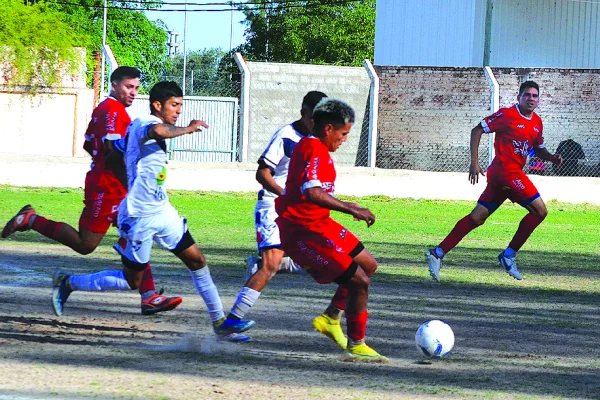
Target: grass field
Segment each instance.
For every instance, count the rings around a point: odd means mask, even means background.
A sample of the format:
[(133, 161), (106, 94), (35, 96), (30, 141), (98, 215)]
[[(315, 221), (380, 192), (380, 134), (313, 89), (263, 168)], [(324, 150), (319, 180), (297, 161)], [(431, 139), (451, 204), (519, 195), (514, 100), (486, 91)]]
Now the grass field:
[[(137, 293), (111, 294), (75, 293), (63, 318), (56, 318), (48, 307), (50, 276), (57, 267), (76, 274), (108, 268), (121, 268), (111, 248), (117, 233), (112, 229), (96, 252), (84, 258), (34, 232), (18, 233), (0, 242), (0, 292), (3, 303), (12, 307), (0, 307), (0, 360), (0, 395), (40, 398), (312, 398), (316, 399), (413, 398), (600, 398), (600, 351), (596, 344), (600, 338), (600, 206), (548, 203), (549, 215), (519, 253), (518, 263), (525, 280), (515, 281), (496, 265), (496, 255), (507, 245), (525, 211), (521, 207), (506, 203), (481, 227), (474, 231), (444, 260), (441, 285), (430, 280), (422, 252), (441, 241), (457, 221), (472, 209), (474, 202), (413, 200), (371, 197), (354, 200), (374, 211), (378, 221), (370, 228), (342, 214), (333, 216), (358, 235), (381, 265), (372, 282), (368, 342), (392, 360), (387, 366), (341, 363), (339, 350), (311, 329), (311, 319), (325, 308), (334, 286), (320, 286), (305, 277), (284, 275), (275, 277), (249, 316), (259, 323), (251, 332), (256, 341), (234, 348), (205, 345), (209, 332), (207, 316), (185, 270), (170, 253), (156, 249), (152, 257), (157, 284), (184, 297), (184, 304), (175, 311), (149, 318), (140, 315)], [(243, 260), (255, 250), (252, 214), (255, 194), (182, 192), (170, 192), (171, 201), (188, 220), (190, 230), (206, 255), (227, 309), (243, 282)], [(31, 203), (41, 215), (77, 226), (83, 194), (81, 190), (0, 187), (0, 221), (5, 222), (24, 204)], [(414, 346), (414, 333), (421, 322), (439, 318), (451, 324), (456, 336), (455, 349), (448, 359), (422, 364)], [(23, 382), (17, 373), (35, 375), (35, 380)], [(14, 297), (15, 288), (25, 296)]]

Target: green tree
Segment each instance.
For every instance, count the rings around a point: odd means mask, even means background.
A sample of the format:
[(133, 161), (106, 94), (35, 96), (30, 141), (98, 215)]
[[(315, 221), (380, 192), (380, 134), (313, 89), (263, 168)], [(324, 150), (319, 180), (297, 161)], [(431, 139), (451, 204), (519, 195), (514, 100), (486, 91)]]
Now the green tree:
[[(142, 72), (142, 83), (143, 89), (148, 90), (158, 79), (167, 60), (167, 40), (166, 25), (161, 21), (151, 22), (139, 8), (160, 8), (162, 1), (152, 0), (118, 1), (110, 0), (108, 4), (107, 15), (107, 31), (106, 42), (111, 48), (119, 65), (137, 66)], [(85, 44), (87, 51), (87, 71), (93, 71), (94, 64), (93, 50), (101, 50), (103, 25), (103, 8), (104, 0), (72, 0), (68, 2), (53, 3), (51, 7), (62, 14), (65, 22), (70, 25), (74, 32), (85, 35), (86, 39)]]
[(64, 22), (61, 14), (43, 2), (29, 2), (21, 0), (2, 0), (0, 6), (0, 69), (3, 73), (0, 83), (7, 83), (11, 85), (26, 85), (33, 88), (51, 85), (59, 81), (62, 74), (75, 73), (80, 66), (81, 56), (75, 47), (82, 46), (85, 42), (85, 37), (77, 32), (73, 33), (69, 25)]
[[(231, 82), (228, 72), (221, 69), (221, 61), (230, 55), (220, 48), (211, 48), (201, 50), (188, 52), (186, 59), (186, 95), (205, 96), (239, 96), (239, 83), (235, 82)], [(182, 54), (178, 54), (169, 60), (165, 67), (162, 78), (168, 80), (173, 80), (181, 85), (183, 76), (183, 66), (184, 62)]]
[(296, 1), (256, 0), (252, 3), (263, 3), (255, 6), (243, 5), (237, 7), (246, 15), (246, 29), (245, 33), (246, 43), (236, 48), (249, 60), (359, 66), (365, 58), (372, 59), (374, 55), (375, 9), (376, 0), (318, 0)]

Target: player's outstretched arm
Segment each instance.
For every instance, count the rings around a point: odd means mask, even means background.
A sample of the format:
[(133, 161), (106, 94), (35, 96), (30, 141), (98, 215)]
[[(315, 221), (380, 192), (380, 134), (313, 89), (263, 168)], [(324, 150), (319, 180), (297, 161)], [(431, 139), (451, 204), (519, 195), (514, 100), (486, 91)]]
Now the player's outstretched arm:
[(304, 193), (308, 201), (316, 204), (322, 207), (352, 215), (357, 220), (361, 220), (366, 222), (367, 226), (371, 226), (375, 221), (375, 216), (368, 208), (361, 208), (358, 204), (339, 200), (327, 193), (320, 187), (311, 187), (313, 188), (306, 189)]
[(560, 167), (564, 161), (561, 155), (557, 153), (555, 154), (551, 154), (545, 147), (543, 148), (535, 148), (534, 146), (534, 149), (536, 156), (542, 159), (542, 160), (549, 161), (556, 165), (558, 167)]
[(156, 124), (149, 127), (147, 135), (149, 139), (165, 139), (172, 138), (180, 136), (197, 132), (201, 132), (203, 128), (210, 128), (204, 121), (198, 120), (192, 120), (187, 127), (177, 127), (173, 125), (169, 124)]
[(471, 161), (469, 169), (469, 181), (474, 185), (478, 183), (479, 175), (485, 176), (485, 174), (481, 168), (479, 164), (479, 155), (478, 153), (480, 141), (484, 131), (481, 124), (476, 125), (471, 131), (470, 146)]

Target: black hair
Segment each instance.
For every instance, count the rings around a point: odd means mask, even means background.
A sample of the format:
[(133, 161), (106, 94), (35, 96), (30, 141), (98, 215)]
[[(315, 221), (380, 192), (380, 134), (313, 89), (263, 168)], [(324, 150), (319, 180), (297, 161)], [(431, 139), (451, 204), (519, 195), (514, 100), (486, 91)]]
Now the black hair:
[(152, 113), (154, 110), (152, 104), (153, 102), (157, 101), (163, 106), (167, 100), (172, 97), (183, 97), (183, 93), (182, 90), (176, 82), (170, 81), (161, 81), (154, 85), (151, 89), (149, 94), (150, 110)]
[(313, 111), (314, 128), (312, 133), (320, 133), (323, 128), (328, 124), (332, 124), (336, 128), (346, 125), (346, 124), (355, 122), (355, 113), (352, 107), (346, 103), (340, 100), (331, 98), (323, 98), (315, 107)]
[(125, 79), (133, 79), (138, 78), (139, 80), (141, 74), (140, 70), (134, 67), (126, 66), (120, 66), (113, 71), (110, 77), (110, 82), (119, 82)]
[(532, 81), (525, 81), (520, 85), (519, 92), (519, 96), (521, 96), (526, 89), (531, 88), (535, 88), (538, 92), (539, 94), (539, 86), (536, 82)]
[(319, 91), (309, 91), (304, 97), (302, 103), (302, 107), (304, 108), (305, 107), (311, 109), (309, 110), (313, 110), (315, 107), (322, 99), (327, 97), (328, 96), (324, 93)]

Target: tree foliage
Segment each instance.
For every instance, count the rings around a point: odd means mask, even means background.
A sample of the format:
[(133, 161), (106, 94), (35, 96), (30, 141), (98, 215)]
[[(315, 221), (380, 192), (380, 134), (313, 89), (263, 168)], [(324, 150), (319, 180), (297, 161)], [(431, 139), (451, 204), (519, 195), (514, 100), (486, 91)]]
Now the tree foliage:
[[(221, 63), (230, 54), (219, 48), (210, 48), (202, 50), (188, 52), (186, 59), (186, 95), (205, 96), (237, 96), (239, 93), (239, 84), (235, 82), (231, 82), (228, 72), (221, 69)], [(169, 60), (165, 67), (162, 79), (175, 81), (182, 86), (184, 57), (183, 59), (183, 54), (177, 54)]]
[(0, 53), (3, 75), (0, 81), (13, 85), (24, 85), (36, 87), (52, 85), (59, 81), (61, 74), (75, 73), (80, 65), (81, 57), (76, 47), (81, 46), (85, 43), (85, 37), (77, 32), (72, 32), (70, 26), (63, 21), (61, 14), (43, 2), (33, 3), (29, 6), (22, 0), (2, 0), (0, 4)]
[(359, 66), (364, 59), (372, 59), (374, 54), (375, 14), (375, 0), (354, 1), (350, 0), (321, 0), (289, 1), (261, 0), (262, 5), (256, 6), (241, 5), (237, 7), (246, 15), (245, 43), (235, 50), (242, 52), (247, 59), (265, 61)]
[[(137, 0), (132, 2), (126, 1), (110, 1), (107, 11), (107, 29), (106, 42), (111, 48), (119, 65), (137, 66), (142, 72), (142, 87), (148, 89), (156, 82), (167, 59), (167, 51), (166, 42), (168, 37), (165, 24), (160, 21), (154, 22), (149, 20), (143, 12), (134, 10), (141, 8), (156, 8), (160, 7), (161, 2), (156, 0)], [(93, 50), (101, 50), (102, 42), (103, 20), (103, 0), (72, 0), (68, 3), (55, 3), (51, 6), (63, 15), (63, 20), (71, 26), (74, 32), (86, 33), (87, 65), (88, 71), (93, 71), (94, 62), (93, 57)]]

